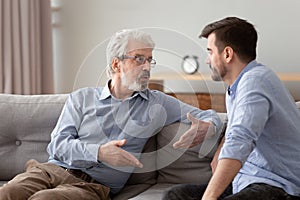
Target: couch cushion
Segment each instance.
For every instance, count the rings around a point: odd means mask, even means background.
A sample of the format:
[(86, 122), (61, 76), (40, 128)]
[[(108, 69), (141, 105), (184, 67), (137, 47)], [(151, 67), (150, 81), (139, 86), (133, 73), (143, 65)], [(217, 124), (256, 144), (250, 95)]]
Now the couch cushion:
[(157, 183), (156, 182), (157, 175), (156, 168), (156, 135), (153, 135), (147, 142), (144, 148), (140, 158), (140, 162), (143, 164), (143, 168), (136, 168), (132, 175), (130, 177), (126, 184), (127, 185), (132, 185), (144, 183), (153, 184)]
[(111, 197), (112, 200), (122, 200), (129, 199), (138, 195), (141, 193), (142, 193), (148, 189), (153, 186), (153, 185), (145, 183), (145, 184), (140, 183), (142, 184), (131, 185), (127, 185), (116, 195)]
[(164, 191), (165, 191), (172, 187), (173, 186), (175, 186), (175, 184), (157, 183), (159, 184), (156, 184), (144, 192), (133, 198), (128, 199), (131, 200), (155, 200), (162, 199)]
[(147, 142), (143, 150), (143, 152), (140, 158), (141, 163), (143, 163), (143, 168), (136, 168), (134, 172), (132, 174), (127, 182), (125, 187), (120, 191), (121, 192), (112, 198), (112, 199), (116, 200), (120, 200), (127, 199), (136, 195), (144, 191), (149, 188), (156, 183), (157, 174), (156, 167), (156, 135), (153, 135)]
[(161, 132), (157, 137), (157, 141), (158, 147), (157, 153), (158, 183), (199, 183), (197, 184), (207, 183), (211, 176), (211, 170), (210, 165), (211, 159), (216, 149), (218, 142), (216, 137), (197, 146), (189, 149), (182, 150), (178, 149), (174, 149), (172, 146), (174, 142), (178, 140), (181, 135), (187, 130), (189, 129), (190, 125), (181, 123), (175, 123), (164, 128)]
[(63, 106), (68, 95), (64, 94), (58, 95), (16, 95), (0, 94), (0, 112), (1, 116), (0, 121), (0, 155), (1, 159), (0, 166), (0, 180), (8, 180), (20, 172), (24, 171), (24, 165), (27, 160), (33, 158), (41, 162), (47, 161), (48, 155), (46, 151), (46, 147), (50, 140), (50, 134), (56, 123), (61, 112)]

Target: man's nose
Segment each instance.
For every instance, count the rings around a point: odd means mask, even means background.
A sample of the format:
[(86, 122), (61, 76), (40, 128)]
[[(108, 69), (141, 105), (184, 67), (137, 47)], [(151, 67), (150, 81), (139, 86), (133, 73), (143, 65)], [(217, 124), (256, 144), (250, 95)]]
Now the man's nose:
[(207, 63), (205, 64), (210, 64), (210, 58), (208, 56), (205, 61)]
[(143, 68), (141, 69), (148, 71), (152, 70), (151, 69), (151, 66), (149, 62), (147, 61), (143, 64)]

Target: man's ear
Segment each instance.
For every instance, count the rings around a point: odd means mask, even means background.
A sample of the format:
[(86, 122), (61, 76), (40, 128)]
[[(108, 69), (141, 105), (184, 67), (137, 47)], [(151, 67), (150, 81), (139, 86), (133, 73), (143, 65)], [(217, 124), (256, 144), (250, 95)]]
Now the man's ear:
[(120, 72), (120, 60), (117, 58), (113, 58), (112, 63), (112, 68), (115, 73)]
[(232, 60), (233, 54), (233, 49), (230, 47), (228, 46), (224, 48), (223, 55), (226, 62), (228, 63)]

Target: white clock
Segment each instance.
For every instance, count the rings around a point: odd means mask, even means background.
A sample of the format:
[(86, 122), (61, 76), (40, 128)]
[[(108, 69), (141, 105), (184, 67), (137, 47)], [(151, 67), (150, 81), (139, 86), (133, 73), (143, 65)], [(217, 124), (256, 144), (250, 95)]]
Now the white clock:
[(189, 74), (193, 74), (197, 71), (199, 67), (198, 58), (197, 56), (190, 56), (188, 55), (184, 57), (182, 63), (182, 68), (185, 73)]

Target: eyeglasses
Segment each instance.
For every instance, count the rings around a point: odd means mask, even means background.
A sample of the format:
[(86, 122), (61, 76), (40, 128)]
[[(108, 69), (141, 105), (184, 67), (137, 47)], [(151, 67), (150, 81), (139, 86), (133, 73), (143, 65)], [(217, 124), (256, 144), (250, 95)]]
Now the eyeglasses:
[(154, 67), (156, 64), (156, 60), (155, 60), (151, 58), (146, 58), (146, 57), (142, 55), (134, 56), (123, 55), (120, 57), (118, 58), (122, 60), (127, 59), (133, 59), (140, 65), (145, 64), (146, 61), (148, 61), (151, 67)]

